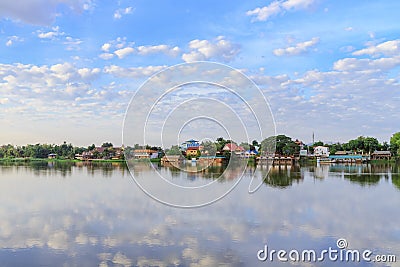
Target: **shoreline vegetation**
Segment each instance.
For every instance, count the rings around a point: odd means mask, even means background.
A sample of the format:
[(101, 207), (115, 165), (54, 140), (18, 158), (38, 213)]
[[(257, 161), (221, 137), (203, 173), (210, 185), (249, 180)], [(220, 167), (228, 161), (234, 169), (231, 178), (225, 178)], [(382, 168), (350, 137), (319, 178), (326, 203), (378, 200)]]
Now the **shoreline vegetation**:
[[(124, 159), (98, 159), (88, 160), (66, 159), (60, 159), (38, 158), (0, 158), (0, 163), (41, 163), (39, 162), (46, 163), (117, 163), (124, 164), (126, 163)], [(400, 159), (398, 157), (388, 160), (383, 159), (381, 160), (371, 160), (367, 163), (373, 165), (399, 163)], [(314, 159), (301, 159), (296, 162), (301, 166), (304, 165), (314, 164), (317, 163), (317, 159), (313, 158)], [(161, 159), (137, 159), (136, 162), (144, 162), (161, 163)], [(247, 158), (248, 164), (253, 165), (257, 165), (258, 163), (255, 157)], [(348, 164), (347, 162), (342, 164)], [(282, 165), (287, 165), (286, 163)]]
[(87, 160), (71, 159), (53, 158), (55, 159), (45, 158), (0, 158), (0, 162), (48, 162), (120, 162), (122, 163), (126, 161), (123, 159), (97, 159)]
[[(31, 144), (20, 146), (15, 146), (11, 144), (5, 145), (0, 145), (0, 161), (26, 162), (31, 161), (83, 162), (125, 162), (125, 154), (131, 159), (142, 161), (162, 162), (163, 156), (184, 156), (187, 160), (213, 157), (229, 159), (234, 155), (256, 163), (258, 159), (275, 158), (292, 158), (299, 162), (315, 162), (320, 156), (325, 157), (324, 152), (319, 155), (320, 149), (322, 148), (332, 155), (349, 155), (349, 157), (359, 156), (368, 157), (368, 162), (373, 163), (395, 162), (400, 160), (400, 132), (396, 132), (390, 139), (390, 143), (386, 142), (380, 143), (376, 138), (360, 136), (357, 138), (344, 143), (325, 143), (321, 141), (314, 142), (310, 144), (305, 144), (301, 141), (284, 135), (271, 136), (259, 142), (255, 139), (251, 143), (243, 142), (239, 144), (233, 140), (225, 140), (223, 137), (217, 138), (215, 142), (207, 141), (197, 144), (196, 153), (188, 153), (180, 145), (174, 145), (169, 148), (164, 148), (148, 145), (139, 145), (114, 147), (112, 143), (106, 142), (99, 147), (93, 144), (87, 147), (78, 147), (64, 141), (62, 145), (48, 144)], [(371, 157), (378, 152), (382, 152), (387, 153), (385, 157)]]

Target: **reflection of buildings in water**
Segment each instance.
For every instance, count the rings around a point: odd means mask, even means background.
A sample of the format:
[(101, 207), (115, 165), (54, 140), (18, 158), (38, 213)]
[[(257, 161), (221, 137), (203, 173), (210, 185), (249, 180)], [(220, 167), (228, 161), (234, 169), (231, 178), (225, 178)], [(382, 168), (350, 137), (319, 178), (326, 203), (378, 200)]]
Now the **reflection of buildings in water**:
[(354, 174), (369, 173), (371, 172), (371, 166), (366, 164), (354, 164), (348, 163), (350, 164), (336, 164), (328, 165), (329, 167), (329, 172), (338, 173), (350, 173)]
[(371, 171), (370, 172), (376, 173), (389, 174), (394, 172), (393, 168), (393, 164), (389, 163), (384, 163), (382, 164), (371, 164), (370, 167)]
[(314, 178), (323, 179), (328, 177), (330, 165), (321, 164), (323, 165), (317, 164), (316, 168), (314, 170)]
[(179, 169), (172, 164), (168, 163), (163, 164), (162, 169), (167, 170), (171, 173), (171, 176), (176, 177), (180, 176), (188, 179), (193, 181), (197, 178), (209, 178), (222, 180), (233, 180), (242, 177), (243, 173), (250, 170), (246, 170), (246, 162), (240, 162), (240, 164), (234, 163), (226, 165), (227, 164), (214, 164), (208, 165), (207, 162), (187, 162), (179, 165)]

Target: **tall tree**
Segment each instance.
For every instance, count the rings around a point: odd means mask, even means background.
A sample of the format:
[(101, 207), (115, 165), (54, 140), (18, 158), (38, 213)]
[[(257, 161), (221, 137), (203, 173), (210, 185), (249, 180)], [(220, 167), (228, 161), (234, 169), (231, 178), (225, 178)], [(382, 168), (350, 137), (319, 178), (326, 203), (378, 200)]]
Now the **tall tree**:
[(272, 136), (265, 139), (261, 142), (261, 148), (264, 154), (273, 151), (275, 145), (275, 151), (277, 154), (284, 155), (289, 156), (287, 155), (292, 155), (295, 153), (299, 152), (300, 148), (291, 138), (285, 135), (280, 135), (276, 136)]
[(400, 132), (394, 133), (390, 140), (390, 148), (391, 152), (395, 155), (400, 155)]

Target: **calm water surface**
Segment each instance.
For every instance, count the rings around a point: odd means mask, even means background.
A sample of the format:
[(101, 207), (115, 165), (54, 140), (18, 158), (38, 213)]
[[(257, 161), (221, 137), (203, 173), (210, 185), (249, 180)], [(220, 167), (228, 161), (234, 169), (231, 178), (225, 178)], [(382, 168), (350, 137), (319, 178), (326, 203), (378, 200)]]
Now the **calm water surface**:
[[(274, 167), (269, 178), (256, 193), (248, 195), (249, 175), (245, 175), (236, 188), (224, 198), (210, 206), (194, 209), (183, 209), (168, 207), (153, 200), (143, 193), (133, 181), (125, 166), (118, 164), (62, 164), (40, 163), (24, 165), (1, 163), (0, 171), (0, 266), (287, 266), (400, 266), (400, 169), (398, 165), (389, 164), (375, 165), (335, 165)], [(337, 238), (346, 238), (349, 249), (370, 250), (375, 254), (392, 254), (397, 256), (397, 263), (358, 263), (344, 262), (302, 263), (270, 261), (262, 262), (257, 259), (257, 252), (266, 245), (271, 249), (298, 250), (313, 249), (317, 251), (336, 247)], [(157, 166), (158, 171), (182, 184), (189, 184), (211, 179), (212, 175), (197, 175)], [(137, 175), (148, 175), (150, 180), (154, 172), (152, 167), (144, 164)], [(236, 183), (235, 179), (214, 184), (220, 186), (225, 183)]]

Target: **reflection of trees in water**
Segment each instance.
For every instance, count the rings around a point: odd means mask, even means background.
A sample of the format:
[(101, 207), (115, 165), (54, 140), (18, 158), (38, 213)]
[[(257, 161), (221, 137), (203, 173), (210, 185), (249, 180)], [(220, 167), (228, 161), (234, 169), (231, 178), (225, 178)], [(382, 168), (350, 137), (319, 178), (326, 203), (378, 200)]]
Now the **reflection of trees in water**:
[(339, 164), (331, 165), (329, 171), (336, 173), (342, 173), (344, 178), (350, 181), (350, 182), (358, 184), (362, 186), (369, 185), (375, 185), (379, 183), (380, 179), (389, 179), (390, 173), (397, 173), (396, 169), (398, 169), (398, 165), (391, 163), (381, 163), (377, 164), (373, 163), (374, 164)]
[(128, 168), (124, 162), (106, 162), (90, 161), (86, 161), (84, 162), (75, 162), (74, 167), (80, 169), (86, 169), (88, 175), (94, 176), (99, 175), (99, 171), (100, 171), (102, 176), (105, 177), (111, 177), (113, 173), (114, 172), (119, 171), (123, 176)]
[(400, 174), (396, 173), (397, 174), (392, 174), (392, 182), (395, 187), (400, 190)]
[(190, 171), (194, 166), (189, 167), (184, 165), (179, 169), (173, 166), (167, 167), (163, 167), (168, 169), (172, 177), (182, 177), (182, 175), (189, 180), (194, 180), (199, 178), (212, 179), (217, 179), (221, 182), (232, 180), (239, 178), (243, 175), (247, 177), (252, 177), (257, 168), (257, 172), (260, 172), (261, 177), (266, 177), (263, 182), (271, 186), (278, 187), (286, 187), (292, 185), (293, 181), (299, 181), (304, 178), (301, 173), (300, 166), (298, 165), (290, 165), (272, 166), (268, 176), (267, 177), (269, 166), (263, 165), (258, 166), (250, 164), (244, 167), (243, 162), (241, 164), (237, 163), (232, 165), (228, 168), (225, 166), (210, 166), (200, 171)]
[(273, 187), (284, 188), (291, 186), (292, 186), (293, 182), (298, 183), (304, 179), (299, 165), (278, 165), (280, 166), (275, 166), (271, 167), (270, 171), (264, 182), (266, 184)]
[(362, 173), (358, 174), (346, 174), (345, 173), (344, 178), (349, 180), (349, 181), (363, 186), (368, 185), (374, 185), (378, 184), (382, 176), (383, 175), (379, 175), (370, 173)]
[[(7, 161), (9, 162), (4, 161), (0, 162), (0, 166), (7, 167), (15, 167), (13, 168), (26, 167), (32, 169), (35, 176), (46, 175), (60, 174), (62, 177), (71, 176), (73, 172), (73, 169), (86, 169), (88, 174), (93, 176), (98, 174), (100, 169), (102, 175), (107, 177), (111, 176), (112, 172), (116, 171), (120, 171), (123, 175), (126, 170), (126, 166), (124, 162), (84, 162), (62, 161)], [(1, 168), (2, 173), (3, 172), (7, 171), (8, 168)]]

